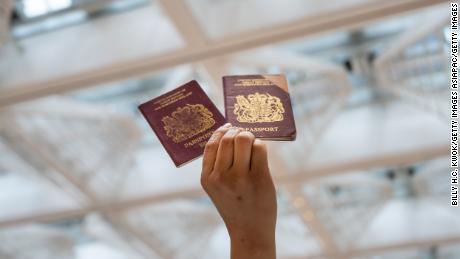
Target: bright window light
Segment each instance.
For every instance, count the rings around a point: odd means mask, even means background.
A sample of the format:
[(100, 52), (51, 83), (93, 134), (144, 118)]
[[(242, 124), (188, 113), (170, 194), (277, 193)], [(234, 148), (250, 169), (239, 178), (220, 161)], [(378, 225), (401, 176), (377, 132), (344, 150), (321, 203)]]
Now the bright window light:
[(67, 8), (71, 6), (72, 2), (72, 0), (46, 0), (50, 9), (54, 11), (54, 10), (58, 10)]
[(33, 17), (45, 14), (48, 10), (46, 2), (42, 0), (24, 0), (23, 2), (23, 6), (24, 14), (28, 17)]
[(22, 1), (23, 7), (23, 11), (25, 16), (30, 18), (46, 14), (46, 13), (63, 9), (70, 7), (72, 3), (72, 0), (24, 0)]

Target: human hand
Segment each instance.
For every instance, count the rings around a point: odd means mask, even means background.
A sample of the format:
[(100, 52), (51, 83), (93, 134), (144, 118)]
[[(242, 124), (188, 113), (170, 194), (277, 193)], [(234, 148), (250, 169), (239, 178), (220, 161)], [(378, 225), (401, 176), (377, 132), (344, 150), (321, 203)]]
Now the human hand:
[(269, 170), (266, 146), (251, 133), (232, 127), (228, 123), (215, 131), (205, 147), (201, 179), (201, 184), (211, 199), (225, 223), (231, 239), (232, 258), (261, 258), (268, 259), (276, 257), (275, 246), (275, 230), (277, 209), (275, 188)]

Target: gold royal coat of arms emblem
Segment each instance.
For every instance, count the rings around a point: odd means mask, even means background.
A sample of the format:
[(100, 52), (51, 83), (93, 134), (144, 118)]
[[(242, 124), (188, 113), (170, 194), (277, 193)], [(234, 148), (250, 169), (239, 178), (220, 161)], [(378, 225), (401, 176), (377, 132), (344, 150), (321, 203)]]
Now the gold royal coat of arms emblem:
[(271, 122), (282, 121), (285, 110), (281, 101), (278, 97), (271, 95), (267, 93), (265, 95), (257, 92), (253, 94), (250, 94), (246, 97), (242, 95), (236, 96), (236, 101), (233, 112), (237, 117), (237, 122), (252, 123), (267, 122)]
[(166, 116), (161, 119), (164, 125), (164, 130), (166, 131), (166, 135), (171, 138), (176, 143), (178, 143), (188, 139), (210, 128), (215, 124), (215, 120), (213, 119), (213, 115), (204, 105), (200, 104), (188, 104), (182, 107), (178, 107), (170, 116)]

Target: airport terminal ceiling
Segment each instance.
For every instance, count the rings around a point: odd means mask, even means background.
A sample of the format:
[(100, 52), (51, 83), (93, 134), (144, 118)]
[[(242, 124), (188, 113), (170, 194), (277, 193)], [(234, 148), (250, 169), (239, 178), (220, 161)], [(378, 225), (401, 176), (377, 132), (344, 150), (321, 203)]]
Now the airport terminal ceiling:
[(330, 258), (333, 254), (347, 258), (458, 258), (460, 251), (460, 210), (448, 206), (449, 156), (448, 97), (449, 5), (446, 1), (424, 0), (402, 0), (388, 1), (366, 0), (341, 1), (289, 0), (212, 1), (208, 0), (2, 0), (0, 6), (0, 259), (69, 258), (81, 259), (164, 258), (227, 258), (229, 246), (223, 223), (200, 186), (201, 158), (177, 170), (137, 109), (139, 104), (195, 78), (223, 112), (222, 74), (285, 74), (288, 79), (298, 134), (295, 142), (269, 142), (270, 165), (277, 188), (278, 207), (277, 246), (278, 258)]

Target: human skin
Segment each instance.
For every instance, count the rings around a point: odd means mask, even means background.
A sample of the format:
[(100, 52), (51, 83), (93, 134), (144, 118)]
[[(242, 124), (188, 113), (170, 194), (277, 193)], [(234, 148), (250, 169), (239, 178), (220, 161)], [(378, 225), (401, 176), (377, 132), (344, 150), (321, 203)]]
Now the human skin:
[(251, 133), (231, 126), (227, 124), (215, 131), (206, 145), (204, 155), (202, 168), (201, 183), (204, 189), (211, 199), (226, 225), (231, 240), (231, 259), (244, 259), (248, 258), (255, 259), (271, 259), (276, 258), (275, 232), (277, 208), (275, 188), (270, 173), (267, 156), (267, 147)]

